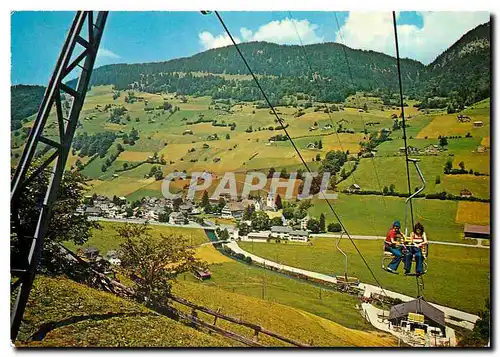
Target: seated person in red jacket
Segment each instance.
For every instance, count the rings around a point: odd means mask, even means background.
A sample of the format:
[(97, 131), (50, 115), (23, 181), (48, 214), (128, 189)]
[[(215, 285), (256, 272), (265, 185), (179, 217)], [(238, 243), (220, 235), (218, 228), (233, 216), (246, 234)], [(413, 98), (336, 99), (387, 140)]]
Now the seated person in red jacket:
[(393, 259), (386, 269), (388, 271), (395, 274), (398, 274), (397, 270), (402, 258), (402, 247), (400, 244), (402, 237), (400, 230), (401, 225), (399, 221), (394, 221), (392, 228), (388, 232), (385, 241), (384, 249), (390, 252), (394, 255)]

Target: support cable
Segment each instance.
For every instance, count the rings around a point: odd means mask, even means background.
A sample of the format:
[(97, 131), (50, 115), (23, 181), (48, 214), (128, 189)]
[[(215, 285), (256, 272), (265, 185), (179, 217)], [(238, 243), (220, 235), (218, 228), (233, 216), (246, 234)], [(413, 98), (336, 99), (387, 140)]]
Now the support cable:
[[(349, 75), (351, 82), (351, 84), (354, 88), (354, 81), (352, 73), (350, 64), (348, 58), (345, 42), (343, 37), (336, 12), (334, 14), (340, 38), (343, 45), (342, 48), (343, 48), (344, 56), (347, 66)], [(369, 156), (371, 157), (372, 164), (374, 168), (374, 171), (379, 189), (382, 194), (382, 200), (385, 208), (387, 211), (387, 206), (384, 193), (381, 186), (381, 182), (379, 177), (377, 168), (373, 156)], [(358, 111), (358, 115), (363, 122), (364, 132), (367, 133), (366, 124), (362, 117)], [(356, 94), (356, 103), (358, 107), (359, 105), (358, 98)]]
[[(285, 127), (281, 119), (278, 115), (273, 105), (272, 105), (249, 65), (238, 46), (229, 30), (221, 17), (218, 12), (219, 11), (214, 11), (220, 22), (223, 27), (230, 38), (232, 42), (258, 87), (267, 103), (271, 109), (291, 143), (308, 172), (312, 173), (299, 151)], [(351, 236), (343, 224), (339, 216), (328, 199), (325, 195), (323, 191), (321, 191), (330, 209), (340, 224), (342, 229), (346, 234), (349, 239), (355, 248), (367, 268), (370, 272), (373, 278), (383, 293), (388, 297), (387, 293), (385, 291), (376, 277), (373, 271), (362, 254), (359, 249), (354, 242)]]
[[(412, 193), (411, 186), (409, 169), (408, 150), (406, 130), (406, 123), (404, 113), (404, 101), (403, 96), (402, 81), (400, 63), (399, 47), (398, 42), (397, 28), (396, 17), (395, 11), (392, 12), (393, 19), (393, 23), (396, 49), (397, 67), (399, 83), (400, 98), (401, 106), (401, 112), (403, 127), (403, 137), (405, 149), (405, 156), (407, 176), (408, 190), (409, 197)], [(414, 226), (413, 207), (411, 199), (410, 198), (410, 210), (411, 214), (412, 230)]]
[[(296, 34), (298, 38), (304, 55), (304, 58), (309, 68), (312, 78), (314, 74), (305, 46), (304, 46), (300, 35), (298, 31), (294, 21), (291, 21), (295, 29)], [(348, 165), (355, 184), (358, 184), (358, 181), (356, 180), (355, 171), (352, 167), (351, 162), (347, 160)], [(334, 130), (342, 152), (345, 152), (339, 134), (337, 130)], [(373, 216), (370, 212), (370, 221), (373, 231), (376, 231)], [(332, 125), (332, 127), (335, 126), (333, 119), (329, 110), (327, 110), (328, 116)], [(366, 132), (366, 126), (364, 121), (362, 117), (360, 117), (363, 123), (364, 128)], [(288, 11), (291, 19), (293, 20), (293, 15), (292, 17), (291, 11)], [(346, 56), (346, 60), (349, 70), (350, 74), (350, 67)], [(387, 210), (387, 208), (384, 198), (383, 200), (384, 205)], [(359, 199), (363, 202), (362, 194)], [(354, 83), (353, 79), (351, 74), (351, 82)], [(336, 247), (345, 255), (338, 246)], [(378, 179), (378, 175), (376, 171), (376, 166), (375, 172)], [(380, 189), (380, 182), (379, 187)], [(346, 281), (347, 283), (347, 276)]]

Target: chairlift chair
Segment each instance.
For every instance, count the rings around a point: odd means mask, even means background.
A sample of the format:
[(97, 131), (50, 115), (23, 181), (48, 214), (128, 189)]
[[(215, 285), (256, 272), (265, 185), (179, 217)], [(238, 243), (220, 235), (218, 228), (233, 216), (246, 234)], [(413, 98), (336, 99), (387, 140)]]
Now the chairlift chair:
[(338, 283), (342, 284), (342, 285), (346, 291), (350, 287), (355, 285), (357, 286), (360, 282), (358, 278), (353, 276), (348, 276), (347, 271), (348, 263), (348, 259), (347, 254), (340, 249), (339, 245), (342, 238), (345, 233), (343, 230), (336, 244), (336, 249), (339, 251), (344, 255), (345, 259), (344, 274), (342, 275), (336, 275), (335, 277)]
[[(413, 163), (420, 178), (422, 182), (422, 186), (405, 200), (405, 224), (404, 235), (402, 232), (403, 240), (402, 245), (408, 245), (412, 243), (409, 242), (408, 227), (408, 207), (411, 203), (411, 199), (413, 198), (424, 190), (426, 186), (426, 182), (420, 169), (418, 163), (419, 159), (412, 158), (408, 158), (408, 161)], [(385, 241), (384, 243), (383, 249), (382, 264), (382, 269), (386, 270), (388, 264), (395, 256), (390, 252), (385, 250)], [(421, 249), (423, 257), (423, 274), (427, 273), (428, 268), (427, 264), (428, 250), (428, 244)], [(412, 262), (415, 263), (415, 256), (413, 256)], [(409, 274), (407, 276), (413, 276), (416, 274)]]

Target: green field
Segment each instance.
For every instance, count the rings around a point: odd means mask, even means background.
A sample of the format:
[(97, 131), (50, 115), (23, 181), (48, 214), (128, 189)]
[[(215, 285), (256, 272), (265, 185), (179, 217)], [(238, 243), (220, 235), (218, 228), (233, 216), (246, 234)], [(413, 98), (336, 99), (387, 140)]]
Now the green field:
[[(101, 221), (100, 224), (103, 229), (93, 229), (92, 236), (82, 247), (94, 247), (99, 249), (102, 255), (106, 255), (107, 251), (118, 249), (122, 241), (116, 230), (117, 227), (124, 226), (125, 223), (111, 222)], [(171, 235), (182, 236), (188, 241), (190, 246), (196, 246), (209, 241), (203, 230), (180, 227), (175, 227), (155, 225), (149, 225), (153, 237), (159, 237), (160, 235)], [(65, 242), (66, 247), (74, 251), (79, 247), (70, 242)]]
[[(332, 321), (349, 328), (364, 330), (373, 330), (371, 326), (366, 324), (355, 308), (357, 298), (344, 294), (322, 289), (320, 299), (320, 288), (313, 285), (283, 276), (283, 275), (252, 266), (233, 261), (226, 263), (211, 265), (212, 278), (200, 284), (214, 287), (241, 295), (254, 297), (300, 309)], [(189, 275), (187, 279), (193, 282), (198, 281)]]
[[(383, 196), (348, 195), (339, 195), (339, 199), (332, 202), (334, 208), (348, 232), (352, 234), (380, 236), (385, 236), (393, 221), (400, 220), (404, 228), (404, 211), (405, 207), (403, 198)], [(413, 203), (415, 222), (421, 222), (425, 227), (429, 240), (456, 242), (463, 242), (463, 225), (455, 222), (457, 207), (457, 201), (448, 201), (416, 199)], [(323, 213), (326, 218), (326, 222), (338, 222), (324, 200), (315, 200), (313, 205), (309, 210), (309, 214), (317, 218)]]
[[(485, 299), (490, 293), (490, 251), (486, 249), (458, 247), (439, 245), (431, 245), (429, 249), (428, 266), (428, 272), (424, 278), (425, 283), (424, 294), (426, 300), (476, 314), (481, 310)], [(288, 265), (334, 276), (344, 274), (344, 257), (335, 249), (336, 239), (326, 238), (313, 238), (311, 246), (304, 246), (268, 243), (251, 244), (247, 242), (239, 243), (242, 248), (259, 256)], [(416, 288), (415, 279), (401, 275), (397, 276), (386, 272), (381, 269), (381, 262), (383, 246), (382, 241), (369, 241), (355, 240), (354, 242), (365, 258), (382, 287), (411, 296), (416, 296)], [(376, 284), (374, 279), (351, 243), (346, 239), (341, 243), (341, 247), (348, 256), (348, 275), (357, 277), (364, 283)], [(404, 271), (401, 265), (400, 271)]]

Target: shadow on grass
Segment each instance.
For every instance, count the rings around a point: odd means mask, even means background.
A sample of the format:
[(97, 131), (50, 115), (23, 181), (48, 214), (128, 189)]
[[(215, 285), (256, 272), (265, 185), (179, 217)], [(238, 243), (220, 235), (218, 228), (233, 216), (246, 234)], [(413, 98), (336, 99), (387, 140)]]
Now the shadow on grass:
[(67, 326), (76, 323), (88, 320), (98, 321), (103, 320), (110, 319), (116, 317), (143, 316), (153, 315), (157, 315), (153, 313), (145, 312), (136, 312), (132, 313), (116, 313), (96, 314), (88, 315), (74, 316), (60, 321), (54, 322), (53, 321), (42, 324), (38, 330), (34, 333), (33, 333), (29, 339), (29, 341), (42, 341), (48, 333), (57, 328)]

